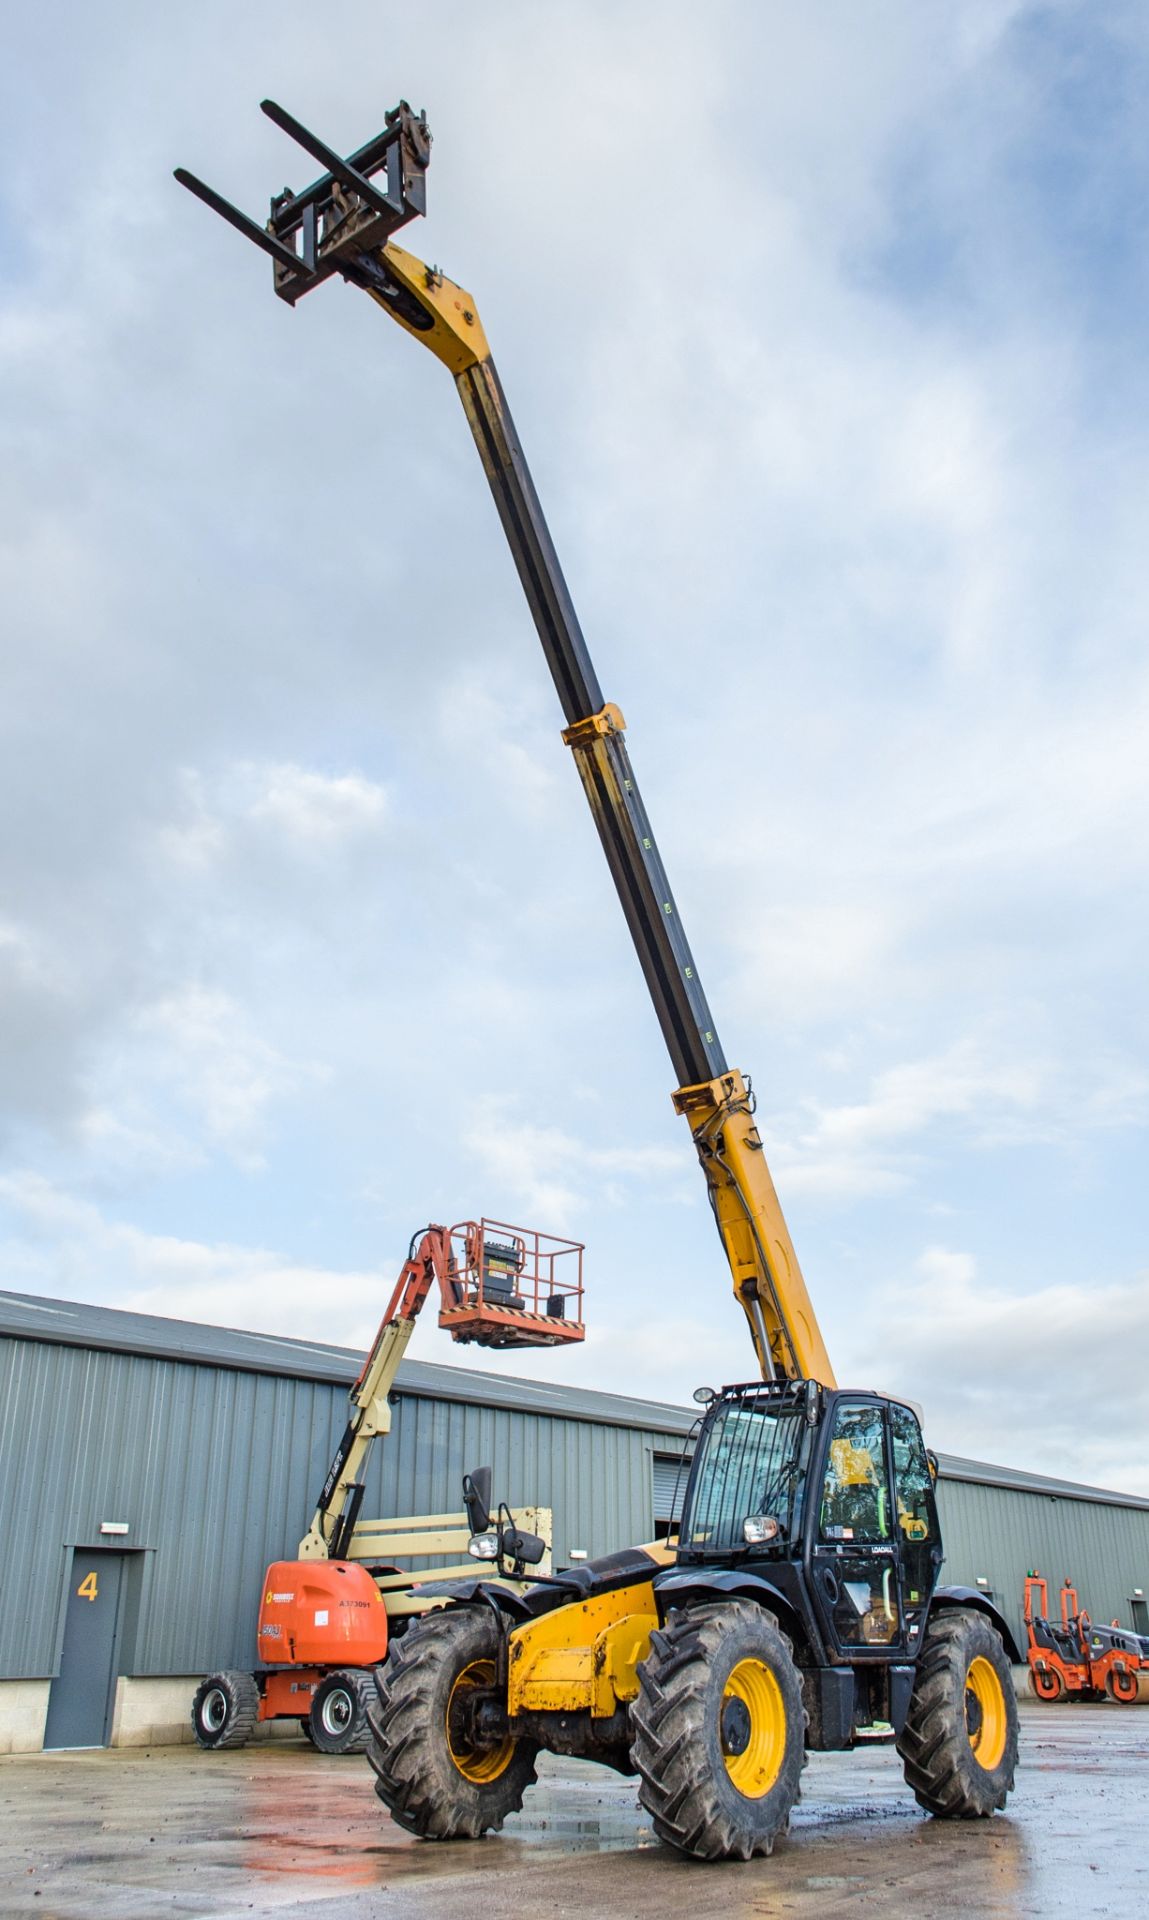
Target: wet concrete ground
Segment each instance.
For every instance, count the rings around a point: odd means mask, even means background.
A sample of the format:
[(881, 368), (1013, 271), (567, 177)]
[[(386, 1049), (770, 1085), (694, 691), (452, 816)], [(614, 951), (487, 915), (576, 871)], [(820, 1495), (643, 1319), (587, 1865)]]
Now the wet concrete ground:
[(619, 1920), (711, 1919), (830, 1920), (867, 1911), (888, 1920), (1077, 1915), (1135, 1916), (1149, 1912), (1149, 1708), (1022, 1705), (1023, 1765), (1008, 1815), (965, 1825), (930, 1821), (912, 1803), (893, 1748), (812, 1757), (791, 1831), (769, 1860), (706, 1867), (682, 1860), (655, 1842), (630, 1782), (580, 1763), (544, 1759), (523, 1813), (486, 1841), (435, 1846), (413, 1841), (393, 1826), (374, 1795), (363, 1759), (328, 1759), (286, 1742), (213, 1756), (190, 1748), (0, 1758), (0, 1915), (58, 1920), (153, 1920), (153, 1916), (281, 1916), (315, 1920), (525, 1920), (608, 1914)]

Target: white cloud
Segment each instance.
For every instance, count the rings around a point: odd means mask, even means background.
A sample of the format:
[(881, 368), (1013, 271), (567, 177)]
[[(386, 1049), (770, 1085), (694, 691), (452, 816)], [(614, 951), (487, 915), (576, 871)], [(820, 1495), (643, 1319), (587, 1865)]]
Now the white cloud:
[(900, 1063), (877, 1074), (868, 1099), (858, 1104), (823, 1108), (816, 1113), (816, 1132), (810, 1139), (810, 1145), (864, 1146), (921, 1135), (934, 1120), (992, 1113), (1001, 1108), (1029, 1113), (1038, 1107), (1046, 1090), (1048, 1069), (1041, 1063), (995, 1060), (968, 1040), (931, 1059)]
[(315, 1064), (290, 1060), (259, 1034), (247, 1013), (226, 993), (191, 983), (150, 1005), (139, 1013), (134, 1028), (145, 1049), (144, 1073), (171, 1089), (181, 1106), (199, 1123), (209, 1140), (234, 1156), (241, 1165), (261, 1166), (263, 1138), (271, 1107), (323, 1073)]
[(552, 751), (544, 757), (525, 743), (538, 733), (546, 688), (533, 684), (526, 695), (522, 688), (511, 694), (504, 686), (497, 690), (472, 670), (465, 669), (441, 690), (435, 707), (436, 751), (444, 753), (461, 783), (505, 790), (512, 808), (528, 807), (534, 814), (548, 809), (565, 770), (561, 756), (553, 751), (555, 727), (547, 728)]
[(387, 799), (383, 788), (356, 772), (329, 777), (296, 765), (288, 764), (248, 771), (256, 792), (249, 809), (251, 819), (281, 830), (297, 845), (310, 852), (324, 852), (335, 843), (364, 834), (377, 835), (387, 816)]
[(27, 1172), (0, 1177), (0, 1199), (21, 1225), (0, 1252), (4, 1284), (18, 1290), (40, 1290), (62, 1298), (91, 1299), (96, 1292), (111, 1306), (213, 1324), (349, 1344), (364, 1343), (373, 1334), (393, 1284), (378, 1273), (328, 1269), (291, 1261), (266, 1248), (203, 1242), (150, 1232), (107, 1217), (96, 1205), (60, 1190), (39, 1175)]
[(929, 1439), (941, 1449), (1092, 1484), (1114, 1486), (1149, 1496), (1149, 1472), (1143, 1445), (1149, 1426), (1149, 1381), (1142, 1359), (1149, 1341), (1149, 1274), (1142, 1272), (1117, 1281), (1089, 1278), (1009, 1292), (979, 1279), (975, 1258), (963, 1250), (932, 1244), (902, 1279), (874, 1292), (865, 1324), (855, 1326), (843, 1378), (907, 1393), (924, 1406)]
[(181, 772), (178, 817), (156, 830), (155, 841), (162, 854), (178, 863), (201, 870), (216, 864), (226, 852), (236, 853), (245, 841), (250, 845), (253, 829), (304, 857), (327, 856), (339, 848), (378, 835), (388, 822), (389, 802), (385, 788), (355, 771), (332, 776), (294, 763), (239, 762), (210, 783), (199, 769), (186, 768)]
[(685, 1140), (680, 1148), (650, 1144), (593, 1144), (559, 1127), (518, 1120), (511, 1102), (490, 1096), (474, 1103), (461, 1129), (461, 1144), (480, 1168), (480, 1177), (491, 1189), (519, 1207), (532, 1225), (543, 1223), (551, 1230), (574, 1232), (590, 1206), (611, 1208), (629, 1203), (641, 1188), (673, 1200), (692, 1176), (692, 1148)]
[(913, 1184), (927, 1161), (935, 1162), (953, 1152), (956, 1139), (965, 1150), (979, 1153), (1037, 1145), (1077, 1152), (1095, 1135), (1144, 1125), (1149, 1104), (1149, 1074), (1129, 1059), (1101, 1055), (1087, 1062), (1010, 1049), (1010, 1040), (970, 1037), (931, 1057), (899, 1063), (876, 1072), (863, 1099), (834, 1105), (809, 1098), (797, 1114), (760, 1121), (772, 1162), (789, 1192), (841, 1198), (896, 1192)]
[(865, 901), (829, 896), (816, 899), (776, 899), (748, 871), (740, 883), (746, 889), (746, 904), (732, 932), (739, 961), (731, 987), (748, 1008), (773, 1016), (779, 1008), (806, 1021), (844, 1007), (869, 1002), (896, 958), (909, 918), (903, 903), (881, 895)]
[(162, 860), (195, 872), (203, 872), (213, 867), (227, 847), (228, 834), (224, 819), (209, 800), (204, 779), (195, 768), (183, 768), (180, 773), (175, 796), (175, 817), (154, 829), (154, 842)]

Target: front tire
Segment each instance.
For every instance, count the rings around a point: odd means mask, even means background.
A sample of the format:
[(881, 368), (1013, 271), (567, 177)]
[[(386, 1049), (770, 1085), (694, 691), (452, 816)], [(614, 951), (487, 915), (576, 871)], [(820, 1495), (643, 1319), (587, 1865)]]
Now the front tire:
[(326, 1677), (317, 1688), (305, 1726), (312, 1744), (320, 1752), (333, 1755), (365, 1751), (370, 1735), (366, 1712), (374, 1696), (372, 1675), (368, 1671), (341, 1670)]
[(1018, 1745), (1018, 1716), (1011, 1669), (1000, 1635), (985, 1616), (971, 1609), (947, 1608), (931, 1618), (918, 1662), (914, 1688), (905, 1724), (897, 1743), (907, 1780), (920, 1806), (939, 1818), (980, 1818), (1003, 1808), (1013, 1787)]
[(259, 1707), (259, 1692), (253, 1675), (236, 1671), (222, 1671), (208, 1676), (201, 1682), (194, 1695), (191, 1716), (194, 1737), (201, 1747), (212, 1750), (243, 1747), (247, 1741), (258, 1719)]
[(639, 1796), (660, 1839), (695, 1858), (711, 1860), (769, 1854), (788, 1825), (804, 1763), (806, 1717), (800, 1681), (789, 1644), (773, 1615), (751, 1601), (732, 1600), (669, 1613), (665, 1626), (651, 1635), (651, 1655), (637, 1668), (641, 1691), (631, 1711), (634, 1736), (631, 1756), (641, 1778)]
[(427, 1839), (473, 1839), (501, 1827), (507, 1815), (521, 1808), (525, 1790), (535, 1779), (536, 1742), (511, 1736), (487, 1737), (475, 1728), (475, 1709), (486, 1700), (498, 1699), (499, 1625), (489, 1608), (432, 1611), (391, 1645), (386, 1661), (374, 1673), (378, 1699), (369, 1711), (368, 1759), (376, 1775), (376, 1791), (399, 1826)]

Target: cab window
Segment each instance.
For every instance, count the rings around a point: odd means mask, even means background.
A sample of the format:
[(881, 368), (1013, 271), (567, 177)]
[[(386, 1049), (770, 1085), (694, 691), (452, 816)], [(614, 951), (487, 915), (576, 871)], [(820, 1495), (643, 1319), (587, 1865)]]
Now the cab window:
[(929, 1543), (937, 1539), (936, 1504), (926, 1451), (917, 1420), (908, 1408), (892, 1405), (889, 1410), (893, 1457), (898, 1529), (906, 1542)]
[(823, 1541), (869, 1543), (887, 1541), (891, 1537), (882, 1409), (872, 1405), (839, 1405), (835, 1416), (822, 1492), (820, 1530)]

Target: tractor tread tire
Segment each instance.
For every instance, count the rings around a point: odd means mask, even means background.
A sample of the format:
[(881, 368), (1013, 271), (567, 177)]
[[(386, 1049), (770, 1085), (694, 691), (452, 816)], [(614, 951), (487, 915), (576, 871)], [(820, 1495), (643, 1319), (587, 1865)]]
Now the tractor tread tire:
[[(260, 1694), (254, 1675), (245, 1672), (226, 1670), (206, 1676), (197, 1687), (192, 1703), (191, 1720), (195, 1741), (203, 1748), (214, 1751), (243, 1747), (249, 1739), (259, 1717)], [(227, 1711), (217, 1730), (204, 1715), (204, 1707), (214, 1693), (220, 1695), (226, 1703)]]
[[(790, 1643), (774, 1615), (753, 1601), (730, 1600), (670, 1612), (663, 1627), (651, 1633), (651, 1654), (637, 1668), (641, 1691), (631, 1708), (632, 1761), (640, 1776), (639, 1797), (659, 1838), (682, 1852), (707, 1861), (771, 1854), (776, 1838), (787, 1830), (805, 1764), (805, 1731), (808, 1719)], [(743, 1797), (726, 1774), (718, 1732), (725, 1671), (746, 1656), (766, 1658), (782, 1693), (786, 1722), (785, 1750), (778, 1777), (761, 1800)], [(732, 1636), (736, 1660), (729, 1661)]]
[[(366, 1752), (371, 1736), (367, 1715), (376, 1695), (373, 1676), (369, 1669), (346, 1669), (325, 1675), (313, 1697), (311, 1712), (305, 1724), (308, 1738), (317, 1751), (330, 1755)], [(333, 1735), (324, 1727), (317, 1708), (321, 1709), (325, 1695), (338, 1687), (345, 1689), (357, 1703), (357, 1710), (345, 1733), (340, 1736)]]
[[(955, 1608), (936, 1613), (929, 1623), (919, 1658), (907, 1719), (897, 1741), (906, 1780), (920, 1806), (936, 1817), (954, 1819), (982, 1818), (1003, 1809), (1014, 1784), (1018, 1745), (1018, 1715), (1010, 1664), (998, 1632), (984, 1615), (972, 1609)], [(1006, 1720), (1005, 1747), (999, 1764), (990, 1771), (977, 1762), (966, 1725), (966, 1677), (973, 1658), (985, 1658), (994, 1668), (1002, 1688)]]
[(538, 1743), (520, 1738), (504, 1771), (487, 1783), (470, 1780), (456, 1766), (446, 1738), (447, 1706), (455, 1679), (470, 1663), (497, 1658), (499, 1626), (490, 1610), (461, 1607), (432, 1611), (391, 1644), (386, 1661), (374, 1671), (376, 1698), (369, 1710), (367, 1756), (376, 1777), (375, 1791), (399, 1826), (423, 1839), (474, 1839), (501, 1828), (506, 1817), (521, 1808), (525, 1791), (537, 1778), (534, 1765)]

